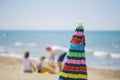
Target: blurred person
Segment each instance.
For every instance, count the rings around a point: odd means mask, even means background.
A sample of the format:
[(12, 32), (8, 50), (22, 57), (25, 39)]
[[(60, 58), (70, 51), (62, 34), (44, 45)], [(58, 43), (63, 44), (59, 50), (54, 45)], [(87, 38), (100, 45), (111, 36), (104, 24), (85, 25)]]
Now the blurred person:
[(33, 63), (29, 57), (30, 55), (28, 51), (26, 51), (24, 55), (23, 64), (23, 72), (34, 72), (35, 70), (35, 65), (34, 67)]
[(62, 62), (63, 62), (65, 57), (67, 53), (67, 49), (59, 46), (53, 46), (47, 45), (46, 48), (46, 52), (47, 50), (50, 54), (49, 63), (54, 64), (55, 57), (57, 54), (58, 58), (57, 62), (58, 66), (60, 72), (62, 69)]
[(56, 69), (50, 66), (52, 65), (45, 65), (44, 62), (46, 57), (45, 56), (41, 56), (39, 60), (39, 62), (37, 66), (37, 69), (39, 73), (43, 72), (41, 73), (48, 72), (55, 74), (58, 73), (54, 70)]

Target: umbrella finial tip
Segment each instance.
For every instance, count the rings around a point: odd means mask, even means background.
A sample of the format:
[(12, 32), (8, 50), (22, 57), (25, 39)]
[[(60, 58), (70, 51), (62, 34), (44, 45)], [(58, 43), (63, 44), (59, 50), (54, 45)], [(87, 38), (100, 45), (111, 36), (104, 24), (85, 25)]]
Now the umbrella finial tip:
[(78, 25), (82, 25), (82, 22), (80, 21), (78, 21)]

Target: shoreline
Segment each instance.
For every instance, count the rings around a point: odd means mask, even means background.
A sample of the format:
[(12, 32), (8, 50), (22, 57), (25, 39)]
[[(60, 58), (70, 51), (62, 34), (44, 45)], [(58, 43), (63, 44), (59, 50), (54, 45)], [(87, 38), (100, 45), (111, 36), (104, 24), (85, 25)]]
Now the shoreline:
[[(107, 70), (120, 71), (120, 69), (115, 69), (102, 67), (91, 66), (87, 66), (88, 68), (97, 69)], [(21, 59), (22, 61), (23, 57), (22, 55), (18, 56), (14, 56), (14, 55), (11, 56), (6, 54), (2, 54), (2, 56), (0, 53), (0, 56), (12, 58), (19, 59)], [(34, 61), (38, 61), (40, 59), (36, 57), (30, 57), (30, 59), (32, 59)], [(46, 59), (46, 62), (48, 62), (48, 59)], [(55, 63), (57, 62), (56, 60)]]
[[(0, 76), (1, 80), (11, 80), (9, 79), (14, 80), (36, 80), (34, 79), (39, 80), (37, 79), (45, 80), (49, 80), (47, 79), (52, 80), (57, 80), (59, 75), (60, 74), (41, 74), (43, 73), (39, 74), (27, 73), (23, 73), (21, 72), (22, 64), (22, 59), (15, 58), (11, 57), (0, 56), (0, 62), (1, 60), (0, 67), (1, 65), (0, 70)], [(113, 70), (98, 69), (96, 68), (88, 68), (88, 80), (120, 80), (120, 69), (119, 71)]]

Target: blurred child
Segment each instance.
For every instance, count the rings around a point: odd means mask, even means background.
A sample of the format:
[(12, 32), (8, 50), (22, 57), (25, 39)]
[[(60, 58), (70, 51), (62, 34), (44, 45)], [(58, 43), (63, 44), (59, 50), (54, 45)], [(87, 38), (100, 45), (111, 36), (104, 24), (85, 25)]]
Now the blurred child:
[(54, 68), (49, 65), (44, 65), (45, 57), (46, 56), (42, 56), (41, 55), (40, 60), (37, 66), (38, 72), (49, 72), (54, 74), (58, 73), (54, 70), (56, 69)]
[(34, 72), (35, 71), (35, 67), (32, 62), (30, 58), (29, 60), (29, 52), (27, 52), (29, 51), (25, 52), (24, 56), (23, 65), (23, 71), (26, 72)]

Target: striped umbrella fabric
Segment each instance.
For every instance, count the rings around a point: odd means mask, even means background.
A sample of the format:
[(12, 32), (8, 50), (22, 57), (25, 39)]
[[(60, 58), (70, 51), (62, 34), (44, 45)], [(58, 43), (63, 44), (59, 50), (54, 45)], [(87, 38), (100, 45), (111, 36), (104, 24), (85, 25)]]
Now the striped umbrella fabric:
[(85, 39), (84, 32), (84, 28), (80, 23), (76, 28), (76, 29), (73, 36), (72, 37), (71, 42), (70, 40), (70, 45), (69, 50), (67, 54), (67, 58), (63, 67), (62, 71), (60, 73), (59, 79), (57, 80), (87, 80), (87, 69), (86, 65), (85, 50)]

